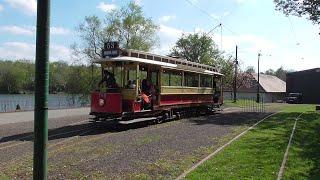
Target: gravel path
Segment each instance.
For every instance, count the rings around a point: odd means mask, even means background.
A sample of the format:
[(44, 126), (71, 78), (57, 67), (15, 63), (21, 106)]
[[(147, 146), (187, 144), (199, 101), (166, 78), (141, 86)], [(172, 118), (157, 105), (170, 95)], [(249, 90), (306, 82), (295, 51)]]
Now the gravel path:
[[(144, 178), (157, 178), (172, 179), (181, 173), (195, 162), (204, 157), (218, 147), (224, 141), (233, 137), (246, 127), (247, 127), (270, 113), (263, 114), (240, 112), (232, 109), (225, 112), (209, 116), (203, 116), (190, 118), (157, 125), (147, 126), (142, 125), (129, 128), (121, 128), (115, 129), (105, 126), (96, 125), (95, 130), (88, 134), (79, 137), (73, 140), (62, 143), (49, 149), (49, 179), (65, 179), (94, 178), (110, 179), (117, 178), (125, 179)], [(0, 176), (12, 178), (31, 178), (32, 157), (30, 153), (28, 156), (23, 157), (23, 161), (10, 163), (5, 167), (0, 168)], [(67, 138), (58, 138), (49, 142), (49, 146), (60, 142)], [(32, 146), (26, 146), (27, 152), (32, 152)], [(5, 152), (17, 156), (18, 152)]]

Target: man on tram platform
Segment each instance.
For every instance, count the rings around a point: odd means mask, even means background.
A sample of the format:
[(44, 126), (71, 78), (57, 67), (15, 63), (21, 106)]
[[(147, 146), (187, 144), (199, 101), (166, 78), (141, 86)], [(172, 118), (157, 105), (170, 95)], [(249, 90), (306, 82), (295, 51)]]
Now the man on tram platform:
[(104, 82), (106, 83), (107, 91), (108, 92), (118, 92), (118, 86), (116, 82), (116, 80), (113, 74), (106, 70), (104, 70), (103, 73), (103, 77), (101, 81), (100, 81), (98, 85), (99, 85), (99, 88)]

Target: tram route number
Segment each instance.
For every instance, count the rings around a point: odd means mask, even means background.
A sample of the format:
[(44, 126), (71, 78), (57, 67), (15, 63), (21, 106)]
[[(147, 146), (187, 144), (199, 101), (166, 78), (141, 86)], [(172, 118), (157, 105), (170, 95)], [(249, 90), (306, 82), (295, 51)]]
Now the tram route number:
[(106, 57), (115, 57), (119, 56), (119, 43), (117, 42), (106, 42), (104, 45), (103, 55), (104, 59)]

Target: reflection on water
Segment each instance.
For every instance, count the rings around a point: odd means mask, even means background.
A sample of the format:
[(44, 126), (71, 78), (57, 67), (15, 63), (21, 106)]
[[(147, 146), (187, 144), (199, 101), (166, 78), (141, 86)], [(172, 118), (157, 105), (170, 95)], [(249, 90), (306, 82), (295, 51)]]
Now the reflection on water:
[[(13, 95), (9, 94), (0, 94), (0, 112), (11, 112), (16, 110), (18, 105), (20, 106), (21, 110), (25, 111), (26, 110), (33, 110), (34, 108), (34, 95), (32, 94), (17, 94)], [(48, 103), (49, 109), (55, 109), (72, 108), (89, 106), (90, 102), (90, 98), (88, 96), (78, 95), (55, 94), (50, 94), (48, 98)]]

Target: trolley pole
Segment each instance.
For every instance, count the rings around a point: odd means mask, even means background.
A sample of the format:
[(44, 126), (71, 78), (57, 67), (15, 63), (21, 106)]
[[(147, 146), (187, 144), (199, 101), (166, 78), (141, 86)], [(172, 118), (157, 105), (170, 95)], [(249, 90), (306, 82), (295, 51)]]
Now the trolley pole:
[(33, 168), (33, 180), (47, 180), (47, 153), (48, 131), (48, 105), (49, 83), (49, 51), (50, 17), (50, 0), (37, 0), (37, 17), (36, 52), (35, 75), (35, 105), (34, 120), (35, 118), (34, 127), (34, 145)]
[(260, 69), (259, 71), (260, 59), (261, 54), (259, 51), (258, 56), (258, 75), (257, 73), (258, 77), (257, 92), (257, 97), (256, 102), (259, 103), (260, 101), (260, 79), (259, 81), (260, 77), (259, 79)]
[(238, 50), (238, 46), (236, 46), (236, 55), (235, 64), (235, 68), (234, 83), (234, 88), (233, 86), (234, 94), (234, 100), (232, 101), (236, 102), (237, 100), (237, 73), (238, 59), (238, 52), (237, 54)]

